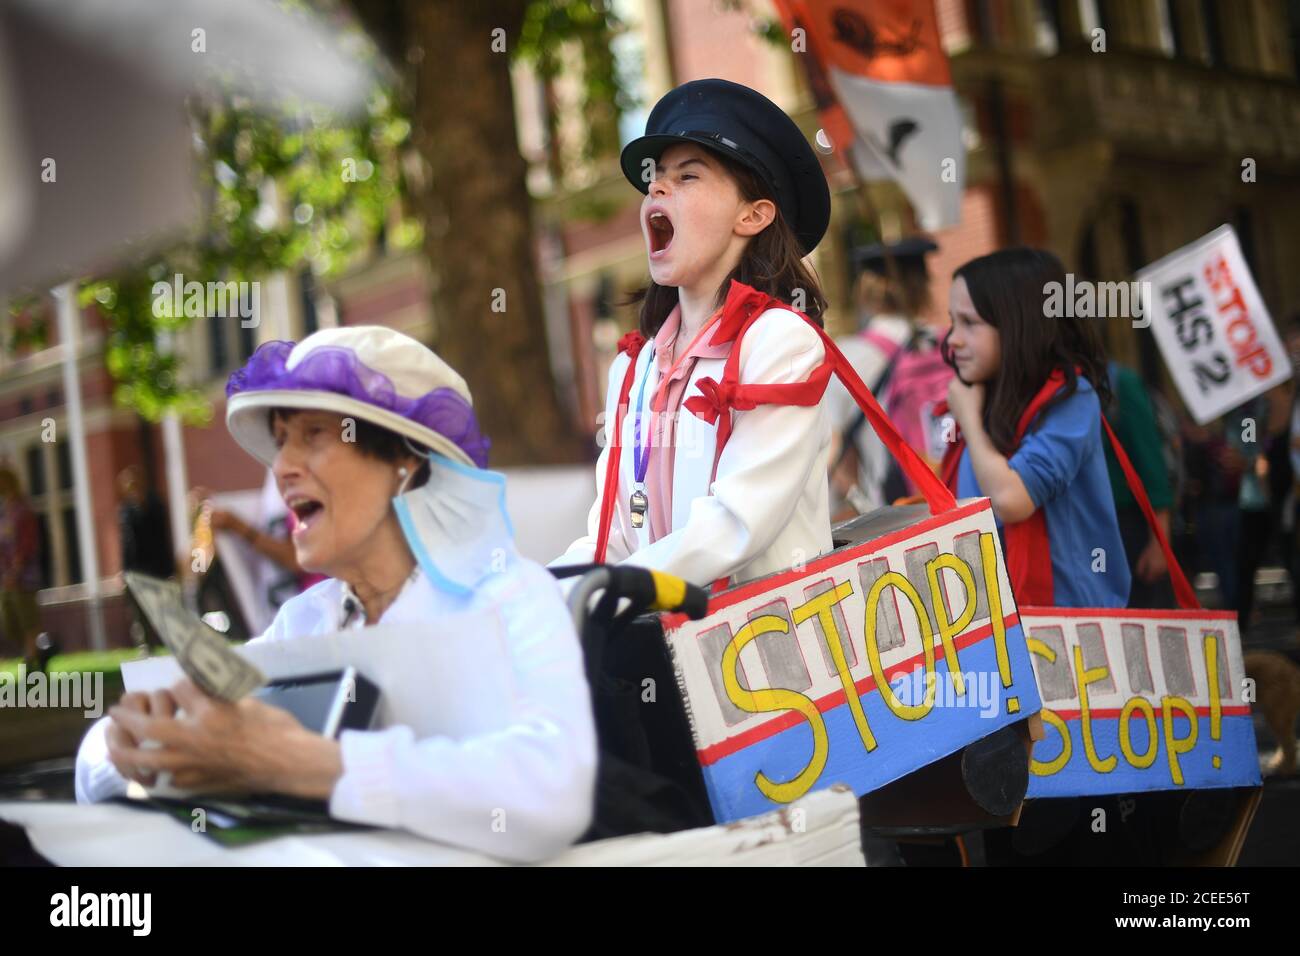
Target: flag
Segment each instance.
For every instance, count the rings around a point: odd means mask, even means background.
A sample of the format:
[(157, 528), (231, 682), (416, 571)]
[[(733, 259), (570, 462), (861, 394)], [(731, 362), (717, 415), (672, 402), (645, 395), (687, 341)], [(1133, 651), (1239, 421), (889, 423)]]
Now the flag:
[(777, 0), (777, 7), (794, 40), (791, 48), (802, 58), (826, 132), (836, 147), (846, 151), (863, 180), (894, 179), (909, 197), (921, 226), (929, 231), (959, 223), (965, 164), (961, 119), (947, 58), (942, 48), (932, 0)]

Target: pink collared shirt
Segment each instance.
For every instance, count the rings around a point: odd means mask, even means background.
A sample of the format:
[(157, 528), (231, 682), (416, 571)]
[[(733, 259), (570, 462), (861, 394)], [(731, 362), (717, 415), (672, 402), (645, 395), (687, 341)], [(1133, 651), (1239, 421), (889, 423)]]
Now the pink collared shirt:
[(725, 359), (730, 353), (730, 343), (713, 346), (707, 344), (712, 333), (698, 334), (695, 341), (673, 369), (673, 348), (681, 327), (679, 305), (672, 310), (653, 340), (655, 369), (654, 390), (651, 401), (651, 447), (648, 454), (645, 489), (648, 500), (649, 537), (651, 544), (672, 532), (673, 481), (675, 461), (675, 426), (678, 415), (683, 413), (682, 407), (691, 374), (698, 358)]

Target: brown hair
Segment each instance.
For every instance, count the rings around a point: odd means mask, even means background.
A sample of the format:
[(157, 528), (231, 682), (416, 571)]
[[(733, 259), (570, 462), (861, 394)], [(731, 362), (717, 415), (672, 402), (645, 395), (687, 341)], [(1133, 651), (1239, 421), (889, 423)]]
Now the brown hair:
[[(1050, 316), (1046, 304), (1049, 283), (1065, 288), (1065, 270), (1057, 256), (1044, 250), (1020, 247), (998, 251), (969, 261), (956, 270), (953, 279), (964, 278), (978, 316), (999, 330), (1002, 364), (996, 378), (988, 383), (983, 419), (985, 429), (998, 452), (1010, 456), (1016, 448), (1015, 433), (1021, 414), (1057, 368), (1065, 373), (1065, 385), (1044, 407), (1037, 420), (1042, 422), (1042, 413), (1075, 393), (1080, 375), (1090, 382), (1104, 410), (1111, 399), (1105, 353), (1093, 320), (1073, 316), (1071, 309), (1061, 317)], [(956, 370), (945, 336), (942, 346), (944, 360)]]
[(898, 263), (898, 282), (888, 275), (869, 269), (864, 270), (857, 280), (856, 302), (871, 314), (896, 314), (912, 320), (923, 317), (932, 305), (929, 276), (923, 265), (920, 269), (908, 268)]
[[(421, 461), (407, 486), (407, 491), (422, 487), (430, 478), (430, 467), (427, 459), (428, 449), (420, 443), (406, 440), (404, 436), (359, 418), (355, 418), (355, 446), (363, 455), (391, 464), (398, 464), (407, 456), (414, 456), (417, 450)], [(304, 410), (291, 408), (277, 407), (268, 410), (267, 425), (273, 431), (276, 420), (286, 421)]]
[[(827, 303), (815, 273), (802, 261), (804, 254), (794, 233), (778, 208), (773, 222), (749, 240), (735, 269), (724, 278), (716, 294), (715, 307), (722, 304), (733, 279), (788, 304), (797, 290), (802, 290), (804, 299), (802, 311), (820, 327), (824, 327), (824, 315)], [(648, 339), (655, 335), (678, 302), (677, 287), (661, 286), (649, 279), (646, 286), (633, 292), (625, 304), (640, 303), (639, 329)], [(742, 198), (749, 203), (765, 198), (776, 202), (773, 192), (757, 173), (721, 154), (709, 151), (735, 183)]]

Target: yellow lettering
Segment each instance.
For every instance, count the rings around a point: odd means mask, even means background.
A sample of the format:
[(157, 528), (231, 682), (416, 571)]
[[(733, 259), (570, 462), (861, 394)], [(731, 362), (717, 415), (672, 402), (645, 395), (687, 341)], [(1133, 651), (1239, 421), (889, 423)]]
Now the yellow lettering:
[(755, 774), (756, 787), (769, 799), (781, 803), (788, 803), (800, 797), (810, 789), (822, 772), (828, 758), (829, 741), (824, 721), (814, 702), (803, 694), (787, 689), (747, 690), (741, 687), (737, 675), (740, 653), (754, 639), (766, 633), (788, 633), (789, 627), (785, 619), (774, 615), (765, 615), (754, 619), (740, 629), (724, 651), (721, 664), (724, 687), (731, 702), (738, 708), (750, 713), (761, 713), (784, 710), (796, 710), (807, 719), (813, 736), (813, 751), (809, 762), (801, 772), (788, 782), (775, 784), (761, 770)]
[[(936, 688), (933, 676), (935, 661), (933, 638), (928, 615), (919, 594), (908, 579), (897, 571), (889, 571), (879, 577), (873, 585), (866, 602), (865, 623), (866, 647), (871, 670), (881, 697), (894, 714), (904, 720), (920, 720), (933, 709)], [(885, 587), (896, 587), (911, 603), (921, 628), (926, 684), (925, 696), (921, 704), (905, 705), (898, 698), (886, 680), (881, 662), (876, 633), (877, 609)]]
[[(980, 535), (981, 560), (993, 636), (995, 641), (996, 657), (1003, 688), (1009, 688), (1012, 683), (1011, 668), (1007, 646), (998, 567), (995, 534), (983, 531)], [(1007, 713), (1017, 713), (1021, 709), (1018, 697), (1007, 696)]]
[[(948, 553), (940, 555), (926, 564), (926, 571), (931, 597), (939, 627), (939, 637), (943, 647), (950, 678), (957, 695), (962, 696), (965, 692), (964, 680), (953, 638), (965, 630), (974, 617), (976, 607), (974, 578), (967, 564), (954, 554)], [(965, 590), (966, 602), (962, 613), (955, 622), (947, 620), (947, 613), (943, 597), (940, 574), (945, 568), (957, 574)]]
[[(1165, 741), (1171, 777), (1174, 784), (1182, 786), (1184, 780), (1177, 755), (1190, 751), (1195, 745), (1198, 734), (1198, 724), (1195, 710), (1186, 699), (1175, 696), (1166, 696), (1161, 699)], [(1187, 738), (1174, 738), (1173, 713), (1175, 708), (1190, 720), (1190, 732)]]
[(1096, 772), (1107, 773), (1113, 770), (1117, 764), (1118, 758), (1112, 754), (1103, 759), (1098, 756), (1092, 736), (1090, 709), (1087, 687), (1090, 683), (1105, 679), (1108, 674), (1107, 667), (1098, 667), (1085, 670), (1083, 660), (1081, 647), (1075, 646), (1074, 651), (1074, 659), (1078, 685), (1081, 710), (1081, 728), (1085, 754), (1090, 765)]
[[(1068, 763), (1072, 750), (1072, 744), (1067, 722), (1044, 705), (1040, 712), (1042, 719), (1057, 730), (1062, 740), (1062, 748), (1060, 754), (1049, 762), (1040, 762), (1031, 757), (1030, 772), (1037, 776), (1049, 776), (1059, 771)], [(1035, 638), (1030, 637), (1026, 639), (1029, 651), (1047, 660), (1048, 664), (1056, 662), (1055, 652), (1047, 645)]]
[[(1131, 699), (1125, 704), (1121, 712), (1119, 730), (1119, 742), (1121, 750), (1128, 762), (1136, 768), (1143, 769), (1151, 766), (1157, 757), (1158, 741), (1154, 709), (1149, 701), (1139, 696)], [(1145, 754), (1137, 755), (1132, 747), (1129, 727), (1131, 716), (1135, 710), (1140, 710), (1147, 724), (1149, 745)]]
[(818, 595), (792, 610), (793, 621), (797, 625), (815, 616), (819, 619), (835, 667), (845, 693), (850, 712), (866, 750), (871, 751), (877, 747), (877, 743), (870, 728), (845, 657), (841, 640), (832, 610), (834, 606), (851, 595), (854, 591), (850, 582), (843, 582), (833, 589)]

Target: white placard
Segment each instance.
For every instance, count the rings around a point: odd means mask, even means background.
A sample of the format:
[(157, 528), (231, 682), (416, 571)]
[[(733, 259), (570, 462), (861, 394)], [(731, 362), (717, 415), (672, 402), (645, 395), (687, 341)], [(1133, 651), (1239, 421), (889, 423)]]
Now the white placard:
[(1247, 265), (1232, 226), (1225, 225), (1143, 269), (1136, 275), (1142, 286), (1145, 314), (1180, 394), (1196, 422), (1203, 425), (1291, 377), (1291, 364)]

